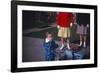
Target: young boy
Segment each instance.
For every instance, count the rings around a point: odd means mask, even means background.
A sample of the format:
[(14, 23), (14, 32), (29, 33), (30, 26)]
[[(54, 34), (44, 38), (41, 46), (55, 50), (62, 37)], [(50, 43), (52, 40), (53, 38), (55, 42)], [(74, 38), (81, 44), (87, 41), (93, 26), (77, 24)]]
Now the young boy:
[(45, 50), (45, 60), (48, 61), (54, 61), (55, 59), (55, 50), (58, 46), (55, 42), (51, 33), (47, 32), (46, 35), (46, 37), (43, 45)]

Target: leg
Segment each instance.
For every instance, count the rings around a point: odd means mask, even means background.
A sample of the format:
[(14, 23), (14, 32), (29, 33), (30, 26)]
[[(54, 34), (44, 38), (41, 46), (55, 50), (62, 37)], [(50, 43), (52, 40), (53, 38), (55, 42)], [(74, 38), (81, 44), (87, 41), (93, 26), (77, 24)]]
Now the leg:
[(86, 39), (87, 35), (86, 37), (87, 33), (87, 27), (84, 27), (84, 35), (83, 39), (84, 43), (83, 42), (83, 47), (86, 47)]
[(82, 44), (83, 35), (80, 35), (80, 47)]
[(69, 43), (70, 45), (69, 38), (67, 38), (67, 39), (67, 48), (70, 49), (71, 49)]
[(48, 55), (46, 53), (45, 57), (45, 61), (49, 61)]
[(84, 39), (84, 42), (83, 47), (86, 47), (86, 34), (83, 39)]
[(70, 36), (70, 28), (67, 28), (67, 48), (70, 49), (71, 49), (69, 43), (70, 45), (70, 40), (69, 42)]
[(64, 38), (61, 38), (61, 43), (63, 46), (64, 42)]
[(62, 50), (64, 47), (64, 38), (61, 38), (61, 46), (60, 50)]

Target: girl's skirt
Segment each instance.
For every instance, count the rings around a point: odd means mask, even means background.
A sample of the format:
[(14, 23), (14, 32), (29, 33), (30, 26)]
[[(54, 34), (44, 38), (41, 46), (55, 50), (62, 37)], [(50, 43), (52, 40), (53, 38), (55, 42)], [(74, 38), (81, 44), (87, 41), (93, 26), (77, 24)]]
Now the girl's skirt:
[(87, 27), (82, 25), (78, 25), (77, 28), (77, 29), (76, 33), (82, 35), (86, 35), (87, 33)]
[(70, 36), (70, 28), (69, 27), (65, 28), (67, 27), (60, 27), (58, 31), (58, 37), (65, 38), (69, 38)]

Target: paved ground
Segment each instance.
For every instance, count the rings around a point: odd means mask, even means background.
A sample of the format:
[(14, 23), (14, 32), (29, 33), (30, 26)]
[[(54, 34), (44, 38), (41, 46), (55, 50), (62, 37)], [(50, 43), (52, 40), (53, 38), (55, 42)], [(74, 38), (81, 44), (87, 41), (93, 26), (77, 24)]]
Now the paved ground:
[[(45, 51), (43, 47), (43, 42), (45, 37), (45, 33), (48, 31), (51, 31), (53, 33), (57, 44), (60, 46), (59, 39), (57, 35), (58, 30), (55, 25), (52, 25), (52, 26), (44, 28), (40, 28), (28, 29), (23, 31), (23, 53), (22, 51), (23, 57), (23, 62), (27, 62), (40, 61), (44, 61), (45, 60), (44, 57)], [(76, 26), (75, 26), (71, 28), (71, 40), (70, 38), (71, 42), (71, 45), (70, 45), (73, 50), (74, 48), (74, 51), (78, 51), (80, 53), (85, 53), (86, 54), (84, 59), (88, 59), (89, 58), (90, 50), (89, 46), (86, 48), (81, 48), (81, 50), (78, 49), (78, 44), (76, 43), (79, 43), (79, 35), (76, 34), (75, 29), (76, 31)], [(56, 50), (56, 60), (60, 59), (61, 60), (65, 60), (66, 58), (65, 56), (64, 58), (65, 50), (60, 51), (58, 47)], [(90, 43), (86, 44), (89, 45), (89, 44)], [(74, 39), (73, 37), (74, 35)]]
[(37, 38), (27, 37), (23, 37), (23, 61), (27, 62), (30, 61), (43, 61), (44, 59), (44, 50), (42, 45), (44, 44), (40, 43), (44, 41), (38, 38), (37, 40)]
[[(43, 42), (44, 40), (39, 38), (25, 37), (23, 37), (23, 62), (27, 62), (38, 61), (42, 61), (46, 60), (44, 59), (45, 51), (43, 47)], [(65, 52), (64, 54), (64, 50), (60, 51), (58, 47), (56, 50), (56, 59), (54, 60), (58, 60), (58, 59), (62, 60), (66, 60), (66, 58), (64, 56)], [(85, 53), (86, 55), (86, 59), (89, 58), (89, 48), (84, 48), (86, 49), (82, 49), (79, 53)], [(71, 47), (75, 50), (77, 51), (78, 47), (77, 49), (77, 44), (75, 44), (71, 43)], [(56, 41), (56, 42), (59, 46), (59, 42)]]

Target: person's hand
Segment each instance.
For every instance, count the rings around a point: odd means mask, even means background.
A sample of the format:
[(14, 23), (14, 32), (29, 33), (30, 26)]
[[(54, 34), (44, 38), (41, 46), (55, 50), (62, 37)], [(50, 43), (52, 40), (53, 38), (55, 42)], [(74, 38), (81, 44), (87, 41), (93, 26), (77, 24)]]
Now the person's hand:
[(58, 30), (60, 27), (58, 24), (57, 26)]
[(72, 21), (70, 24), (71, 28), (73, 24), (72, 25)]

